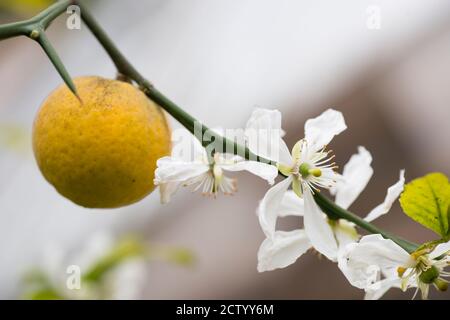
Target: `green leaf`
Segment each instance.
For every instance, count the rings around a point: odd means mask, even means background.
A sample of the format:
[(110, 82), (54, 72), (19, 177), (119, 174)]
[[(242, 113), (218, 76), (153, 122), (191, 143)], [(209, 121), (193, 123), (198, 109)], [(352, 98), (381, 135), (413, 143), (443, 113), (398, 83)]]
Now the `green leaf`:
[(437, 233), (443, 238), (447, 238), (449, 234), (449, 215), (450, 193), (450, 185), (447, 177), (441, 173), (432, 173), (423, 177), (415, 179), (406, 185), (405, 189), (400, 198), (400, 203), (403, 210), (410, 218)]

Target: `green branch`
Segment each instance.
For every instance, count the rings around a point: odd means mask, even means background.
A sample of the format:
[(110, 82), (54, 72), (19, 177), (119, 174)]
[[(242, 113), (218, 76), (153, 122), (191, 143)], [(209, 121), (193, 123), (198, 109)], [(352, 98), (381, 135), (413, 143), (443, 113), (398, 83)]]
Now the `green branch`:
[(410, 253), (414, 252), (418, 247), (418, 245), (398, 237), (377, 227), (369, 222), (363, 219), (349, 211), (342, 208), (319, 192), (315, 192), (314, 197), (316, 202), (323, 211), (333, 213), (331, 219), (338, 217), (349, 221), (354, 223), (363, 229), (371, 233), (376, 234), (381, 234), (385, 238), (391, 239)]
[(28, 20), (2, 25), (0, 27), (0, 40), (21, 36), (26, 36), (38, 42), (66, 84), (72, 92), (75, 95), (79, 98), (74, 84), (67, 70), (48, 39), (45, 33), (45, 31), (50, 25), (53, 20), (66, 11), (67, 7), (74, 2), (70, 0), (62, 0), (52, 5), (34, 17)]

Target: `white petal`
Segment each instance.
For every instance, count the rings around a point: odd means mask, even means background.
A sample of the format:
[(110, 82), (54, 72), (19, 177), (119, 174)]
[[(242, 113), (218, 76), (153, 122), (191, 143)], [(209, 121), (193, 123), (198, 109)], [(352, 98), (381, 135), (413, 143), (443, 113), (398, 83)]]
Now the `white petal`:
[(329, 224), (325, 214), (320, 209), (314, 200), (311, 192), (305, 186), (304, 191), (304, 206), (305, 210), (304, 215), (304, 228), (314, 248), (334, 262), (337, 258), (337, 253), (338, 249), (333, 230)]
[(372, 158), (371, 154), (364, 147), (360, 146), (358, 149), (358, 153), (353, 155), (344, 167), (341, 179), (338, 180), (335, 189), (331, 192), (336, 195), (335, 202), (344, 209), (348, 209), (350, 206), (364, 189), (372, 176), (373, 170), (371, 166)]
[(170, 202), (171, 198), (172, 195), (175, 194), (181, 184), (181, 182), (169, 182), (167, 183), (161, 183), (159, 184), (160, 196), (160, 201), (162, 204), (166, 204)]
[(279, 217), (294, 216), (303, 216), (304, 212), (304, 203), (303, 199), (297, 196), (294, 191), (290, 190), (286, 191), (282, 200), (280, 206), (278, 214)]
[(257, 211), (259, 219), (260, 224), (263, 231), (268, 238), (272, 238), (274, 235), (278, 213), (280, 205), (285, 193), (292, 181), (292, 177), (290, 176), (269, 189), (260, 203)]
[(171, 157), (163, 157), (157, 161), (157, 168), (155, 171), (155, 175), (154, 184), (160, 186), (161, 202), (163, 203), (167, 203), (180, 185), (188, 180), (201, 175), (205, 173), (209, 170), (209, 166), (200, 162), (189, 162), (181, 161)]
[(450, 240), (449, 242), (438, 244), (435, 248), (429, 255), (431, 259), (434, 259), (444, 254), (448, 254), (446, 253), (450, 252)]
[(228, 171), (240, 171), (245, 170), (264, 179), (268, 181), (268, 183), (272, 185), (275, 179), (278, 175), (278, 170), (275, 166), (267, 164), (254, 161), (247, 161), (243, 160), (230, 164), (224, 164), (220, 165), (221, 168)]
[(117, 300), (134, 300), (142, 298), (144, 288), (147, 281), (148, 266), (143, 259), (135, 258), (126, 261), (121, 264), (108, 275), (108, 280), (110, 283), (112, 299)]
[(295, 230), (290, 232), (280, 231), (276, 231), (272, 239), (266, 238), (261, 245), (258, 254), (258, 271), (261, 272), (273, 270), (279, 268), (283, 268), (288, 266), (293, 263), (312, 246), (304, 230)]
[(348, 244), (344, 247), (340, 247), (338, 258), (338, 266), (351, 285), (361, 289), (365, 289), (366, 288), (375, 282), (379, 281), (381, 276), (381, 270), (379, 266), (375, 265), (369, 265), (364, 262), (353, 260), (349, 260), (348, 256), (348, 252), (351, 252), (357, 244), (353, 242)]
[(316, 151), (320, 150), (332, 140), (334, 136), (339, 134), (347, 128), (344, 118), (341, 112), (332, 109), (328, 109), (319, 116), (313, 119), (309, 119), (305, 124), (305, 138), (308, 142), (308, 146), (311, 150)]
[(245, 136), (248, 144), (248, 148), (254, 153), (267, 159), (288, 165), (292, 165), (292, 158), (288, 148), (282, 138), (283, 132), (281, 128), (281, 113), (277, 110), (259, 109), (254, 110), (246, 125)]
[(415, 266), (416, 262), (410, 256), (406, 251), (389, 239), (385, 239), (379, 234), (364, 236), (359, 243), (351, 243), (346, 246), (339, 253), (339, 266), (351, 284), (359, 288), (365, 289), (380, 280), (381, 275), (390, 278), (397, 278), (397, 267), (403, 267), (410, 268)]
[(367, 288), (366, 289), (366, 293), (364, 299), (367, 300), (377, 300), (381, 298), (387, 291), (393, 287), (400, 288), (401, 284), (401, 278), (397, 277), (395, 278), (387, 278), (377, 282), (371, 285)]
[(365, 220), (370, 222), (379, 217), (387, 213), (391, 208), (393, 204), (402, 192), (404, 187), (405, 179), (404, 175), (405, 171), (401, 169), (399, 181), (390, 187), (388, 188), (386, 196), (384, 202), (379, 205), (372, 210), (365, 218)]
[(171, 182), (177, 181), (178, 182), (183, 182), (194, 177), (199, 176), (209, 170), (209, 165), (201, 162), (189, 162), (181, 161), (177, 159), (170, 157), (163, 157), (157, 161), (157, 168), (155, 171), (155, 184)]
[(357, 232), (354, 224), (345, 220), (341, 219), (336, 222), (336, 225), (333, 226), (333, 230), (335, 234), (336, 239), (338, 243), (339, 248), (346, 246), (347, 244), (356, 242), (359, 238), (359, 234)]
[(346, 248), (346, 257), (348, 261), (349, 267), (356, 266), (365, 266), (366, 268), (369, 266), (378, 266), (382, 271), (386, 270), (386, 273), (390, 273), (394, 268), (395, 270), (399, 267), (410, 267), (415, 265), (415, 261), (411, 257), (406, 251), (390, 239), (385, 239), (379, 234), (364, 236), (359, 243), (347, 245)]

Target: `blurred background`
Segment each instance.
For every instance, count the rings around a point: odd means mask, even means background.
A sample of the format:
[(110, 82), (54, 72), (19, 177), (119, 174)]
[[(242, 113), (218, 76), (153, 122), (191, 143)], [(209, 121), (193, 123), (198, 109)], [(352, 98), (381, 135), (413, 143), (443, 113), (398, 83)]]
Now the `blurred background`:
[[(450, 170), (450, 89), (450, 2), (446, 0), (348, 0), (344, 1), (268, 0), (133, 0), (126, 3), (118, 0), (86, 1), (92, 12), (124, 53), (161, 91), (211, 127), (242, 128), (254, 107), (276, 108), (282, 111), (287, 140), (292, 145), (303, 135), (303, 122), (331, 106), (343, 112), (349, 129), (334, 140), (332, 146), (341, 167), (356, 150), (358, 145), (364, 145), (372, 152), (375, 173), (369, 185), (351, 209), (363, 216), (384, 199), (386, 188), (396, 181), (400, 169), (406, 168), (407, 181), (432, 171), (440, 171), (448, 175)], [(132, 233), (140, 234), (147, 242), (186, 247), (196, 255), (196, 264), (188, 268), (157, 262), (146, 265), (146, 280), (138, 297), (153, 299), (241, 298), (310, 299), (361, 299), (363, 291), (351, 287), (333, 264), (310, 253), (288, 268), (260, 274), (256, 270), (256, 254), (263, 237), (255, 213), (255, 208), (267, 189), (266, 183), (245, 173), (239, 175), (239, 192), (233, 197), (222, 196), (214, 200), (181, 189), (170, 204), (161, 206), (157, 191), (135, 205), (115, 210), (90, 210), (79, 207), (58, 195), (40, 174), (33, 157), (30, 141), (33, 118), (41, 102), (62, 81), (37, 45), (24, 37), (0, 42), (0, 263), (0, 298), (18, 298), (23, 293), (22, 278), (25, 271), (36, 265), (45, 265), (45, 252), (56, 246), (64, 252), (80, 251), (95, 234), (106, 233), (116, 236)], [(72, 76), (88, 75), (115, 76), (115, 70), (103, 50), (83, 25), (80, 31), (66, 28), (67, 15), (63, 15), (48, 29), (49, 36)], [(433, 239), (433, 234), (413, 223), (395, 206), (389, 214), (376, 221), (384, 228), (417, 242)], [(0, 0), (0, 24), (32, 16), (51, 1), (44, 0)], [(411, 299), (413, 293), (404, 294), (394, 288), (385, 298)], [(450, 294), (432, 291), (431, 298), (448, 299)], [(296, 220), (288, 219), (282, 223), (285, 228), (295, 228)]]

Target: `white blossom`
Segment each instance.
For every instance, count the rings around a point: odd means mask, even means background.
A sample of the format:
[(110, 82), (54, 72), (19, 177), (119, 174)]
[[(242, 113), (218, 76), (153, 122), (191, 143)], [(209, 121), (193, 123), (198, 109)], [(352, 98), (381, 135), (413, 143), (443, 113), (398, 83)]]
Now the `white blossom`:
[(435, 246), (426, 246), (410, 254), (392, 240), (383, 238), (380, 234), (364, 236), (358, 243), (353, 243), (346, 246), (345, 251), (343, 255), (346, 261), (347, 277), (351, 284), (366, 291), (365, 299), (379, 299), (392, 287), (400, 288), (404, 291), (412, 287), (416, 287), (416, 295), (419, 289), (423, 299), (427, 299), (430, 285), (434, 285), (439, 290), (443, 291), (447, 290), (448, 281), (444, 279), (450, 277), (450, 273), (444, 270), (450, 263), (450, 242), (442, 243)]
[(248, 161), (239, 156), (220, 153), (216, 152), (211, 160), (209, 159), (206, 151), (195, 137), (185, 131), (188, 134), (179, 142), (185, 145), (189, 151), (192, 146), (192, 152), (188, 152), (184, 154), (179, 150), (186, 150), (186, 148), (174, 148), (171, 156), (164, 157), (158, 160), (155, 175), (154, 183), (160, 187), (161, 203), (168, 203), (172, 195), (177, 191), (180, 186), (192, 186), (193, 191), (201, 190), (204, 195), (211, 195), (215, 196), (220, 192), (224, 194), (232, 194), (237, 191), (236, 180), (225, 175), (225, 172), (243, 171), (243, 169), (268, 181), (269, 184), (273, 184), (278, 172), (276, 167), (271, 165), (254, 161)]

